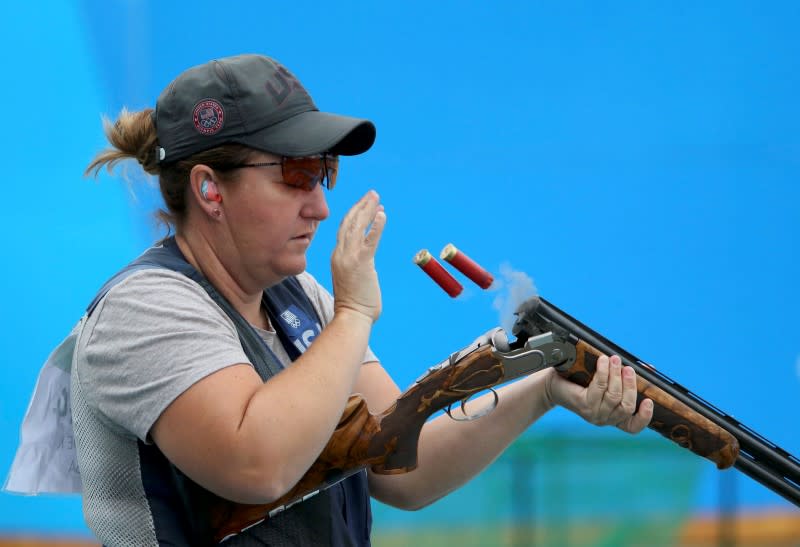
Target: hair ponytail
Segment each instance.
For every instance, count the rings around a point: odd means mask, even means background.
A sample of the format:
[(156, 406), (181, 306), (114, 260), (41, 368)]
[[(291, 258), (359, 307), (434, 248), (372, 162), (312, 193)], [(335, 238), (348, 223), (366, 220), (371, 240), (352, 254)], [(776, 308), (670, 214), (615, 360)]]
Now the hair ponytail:
[[(254, 152), (251, 148), (238, 144), (227, 144), (194, 154), (190, 157), (167, 164), (160, 164), (156, 155), (157, 137), (156, 127), (153, 118), (154, 109), (150, 108), (135, 112), (131, 112), (123, 108), (114, 124), (106, 117), (103, 121), (105, 134), (112, 147), (99, 152), (85, 170), (85, 176), (97, 176), (104, 165), (110, 174), (119, 162), (129, 159), (136, 159), (146, 173), (158, 176), (160, 191), (166, 207), (156, 213), (157, 219), (170, 227), (178, 228), (183, 221), (186, 213), (186, 190), (191, 169), (198, 164), (204, 164), (210, 167), (224, 170), (232, 166), (247, 162)], [(236, 173), (221, 176), (219, 182), (236, 178)]]
[(156, 129), (152, 117), (153, 109), (149, 108), (136, 112), (130, 112), (124, 107), (113, 125), (108, 118), (104, 117), (103, 121), (104, 131), (109, 142), (114, 147), (99, 152), (86, 169), (84, 174), (97, 176), (100, 170), (105, 166), (110, 174), (119, 162), (132, 158), (137, 160), (145, 172), (156, 175), (160, 172), (155, 149), (157, 141)]

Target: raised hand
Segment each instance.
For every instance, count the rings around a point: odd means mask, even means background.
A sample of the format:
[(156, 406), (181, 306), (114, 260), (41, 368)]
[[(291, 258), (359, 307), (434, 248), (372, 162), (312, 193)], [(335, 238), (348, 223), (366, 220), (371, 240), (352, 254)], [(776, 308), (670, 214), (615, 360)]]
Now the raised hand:
[(374, 258), (386, 221), (386, 215), (376, 192), (370, 190), (346, 214), (340, 225), (337, 236), (337, 243), (331, 258), (335, 312), (347, 309), (361, 313), (376, 321), (381, 313), (381, 297)]

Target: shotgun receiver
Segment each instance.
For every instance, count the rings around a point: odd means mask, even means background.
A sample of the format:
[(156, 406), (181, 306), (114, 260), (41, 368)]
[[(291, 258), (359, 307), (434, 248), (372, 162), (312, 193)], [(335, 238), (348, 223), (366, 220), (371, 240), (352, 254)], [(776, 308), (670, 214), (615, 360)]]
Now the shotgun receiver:
[(379, 414), (369, 413), (365, 400), (358, 394), (351, 395), (336, 429), (320, 456), (296, 485), (281, 498), (269, 504), (247, 505), (216, 498), (210, 509), (211, 525), (215, 541), (221, 541), (246, 529), (368, 467), (380, 474), (404, 473), (415, 469), (417, 462), (417, 446), (422, 427), (432, 414), (460, 402), (467, 419), (476, 419), (491, 409), (469, 417), (463, 405), (472, 395), (491, 389), (496, 406), (498, 395), (491, 388), (552, 366), (567, 380), (586, 386), (591, 381), (599, 355), (619, 355), (623, 363), (634, 368), (637, 374), (638, 403), (646, 397), (654, 401), (654, 414), (649, 427), (681, 446), (715, 463), (719, 469), (735, 467), (800, 507), (800, 460), (760, 436), (541, 298), (535, 297), (524, 302), (516, 311), (517, 319), (512, 329), (515, 339), (512, 343), (500, 327), (481, 336), (470, 345), (429, 369), (387, 409)]

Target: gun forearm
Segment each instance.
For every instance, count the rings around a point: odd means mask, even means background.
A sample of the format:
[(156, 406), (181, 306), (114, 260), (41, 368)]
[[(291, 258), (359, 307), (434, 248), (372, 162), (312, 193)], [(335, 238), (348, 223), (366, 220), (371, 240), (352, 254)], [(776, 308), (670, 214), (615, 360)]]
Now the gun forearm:
[(646, 397), (654, 402), (654, 412), (649, 427), (681, 446), (713, 462), (721, 469), (732, 467), (739, 453), (739, 443), (731, 433), (712, 421), (702, 412), (687, 405), (685, 399), (667, 391), (663, 382), (653, 381), (652, 368), (543, 299), (536, 297), (524, 302), (518, 310), (518, 320), (514, 327), (514, 333), (524, 338), (544, 332), (552, 332), (556, 339), (574, 346), (575, 354), (564, 363), (555, 367), (562, 376), (580, 385), (587, 386), (595, 374), (598, 356), (618, 354), (624, 364), (633, 368), (637, 374), (638, 403)]
[[(647, 397), (654, 402), (653, 417), (648, 427), (681, 446), (712, 461), (721, 469), (727, 468), (733, 465), (739, 452), (739, 443), (735, 437), (705, 417), (642, 377), (639, 368), (637, 376), (638, 403)], [(556, 367), (562, 376), (576, 383), (586, 386), (593, 376), (596, 369), (597, 358), (604, 353), (581, 340), (576, 343), (577, 356), (575, 362), (566, 368)]]

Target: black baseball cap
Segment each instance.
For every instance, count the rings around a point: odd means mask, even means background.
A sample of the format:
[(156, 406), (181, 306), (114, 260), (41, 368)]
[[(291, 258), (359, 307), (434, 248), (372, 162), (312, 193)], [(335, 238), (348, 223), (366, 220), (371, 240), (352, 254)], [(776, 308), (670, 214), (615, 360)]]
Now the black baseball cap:
[(223, 144), (236, 143), (281, 156), (299, 157), (327, 152), (343, 155), (356, 155), (367, 151), (375, 141), (376, 129), (370, 120), (320, 112), (308, 93), (296, 77), (278, 61), (262, 55), (247, 54), (214, 60), (191, 68), (179, 75), (159, 96), (154, 114), (158, 140), (158, 156), (161, 163), (170, 163)]

